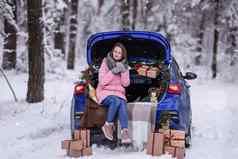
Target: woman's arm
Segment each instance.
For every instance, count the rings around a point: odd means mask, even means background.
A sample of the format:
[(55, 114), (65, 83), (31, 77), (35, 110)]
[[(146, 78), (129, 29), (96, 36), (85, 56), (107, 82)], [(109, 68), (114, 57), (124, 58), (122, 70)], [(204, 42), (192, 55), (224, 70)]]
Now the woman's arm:
[(112, 80), (114, 75), (113, 74), (108, 68), (106, 62), (106, 61), (104, 58), (103, 61), (100, 67), (99, 72), (99, 76), (98, 74), (99, 79), (99, 83), (103, 86), (105, 86), (109, 84)]
[(121, 73), (121, 85), (124, 87), (126, 87), (130, 85), (130, 80), (129, 73), (129, 69), (125, 70), (127, 71)]

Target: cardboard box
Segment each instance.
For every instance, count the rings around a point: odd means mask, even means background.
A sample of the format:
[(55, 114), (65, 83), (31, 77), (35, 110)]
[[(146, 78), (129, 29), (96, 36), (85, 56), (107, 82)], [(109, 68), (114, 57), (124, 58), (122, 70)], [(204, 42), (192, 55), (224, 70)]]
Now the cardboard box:
[(166, 129), (159, 129), (159, 132), (165, 135), (165, 138), (167, 138), (175, 140), (185, 140), (185, 132), (180, 130), (176, 130)]
[(151, 67), (147, 72), (147, 76), (151, 78), (156, 78), (159, 74), (159, 69), (156, 67)]
[(177, 140), (185, 140), (185, 131), (177, 130), (171, 130), (171, 138)]
[(92, 155), (92, 148), (90, 147), (86, 148), (85, 147), (82, 151), (82, 155), (84, 156), (88, 156)]
[(175, 157), (175, 152), (176, 148), (171, 146), (164, 146), (164, 154), (168, 154), (172, 156), (173, 157)]
[(176, 148), (176, 150), (175, 155), (176, 159), (184, 159), (185, 155), (185, 148)]
[(149, 154), (153, 156), (158, 156), (163, 154), (164, 137), (164, 135), (160, 133), (151, 133), (149, 137), (149, 138), (147, 146), (147, 154)]
[(77, 140), (75, 141), (71, 141), (70, 144), (70, 149), (73, 150), (82, 150), (83, 148), (83, 144), (81, 140)]
[(183, 148), (185, 147), (185, 140), (171, 140), (170, 143), (171, 146)]
[(80, 134), (83, 145), (83, 149), (84, 148), (90, 147), (90, 130), (88, 129), (82, 129), (81, 131), (80, 129)]
[(80, 150), (76, 150), (68, 149), (67, 154), (67, 156), (72, 157), (81, 157), (82, 155), (82, 151)]
[(158, 156), (163, 154), (163, 150), (164, 140), (164, 135), (160, 133), (155, 133), (154, 136), (154, 145), (153, 154), (152, 155)]
[(80, 130), (75, 130), (74, 133), (74, 138), (72, 139), (76, 140), (80, 140), (81, 139)]
[(61, 148), (64, 149), (69, 149), (70, 143), (71, 140), (65, 140), (61, 142)]
[(89, 147), (90, 147), (90, 131), (91, 130), (87, 129), (87, 134), (86, 132), (87, 137), (87, 141), (86, 146)]
[(153, 154), (153, 148), (154, 142), (153, 144), (154, 140), (154, 133), (151, 133), (149, 136), (147, 144), (147, 149), (146, 153), (149, 154), (153, 155), (151, 154)]
[(143, 65), (137, 69), (138, 74), (143, 76), (147, 76), (147, 71), (149, 70), (149, 66)]
[(67, 156), (72, 157), (76, 157), (74, 158), (79, 157), (86, 156), (90, 156), (94, 153), (92, 153), (92, 148), (88, 147), (90, 148), (85, 148), (81, 150), (75, 150), (69, 149), (67, 152)]

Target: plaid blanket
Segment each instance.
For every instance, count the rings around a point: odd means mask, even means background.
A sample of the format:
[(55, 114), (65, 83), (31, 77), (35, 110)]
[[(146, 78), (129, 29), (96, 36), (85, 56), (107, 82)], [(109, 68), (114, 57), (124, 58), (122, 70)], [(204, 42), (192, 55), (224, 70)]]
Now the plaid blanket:
[[(139, 102), (135, 103), (129, 103), (127, 104), (128, 108), (128, 126), (130, 138), (132, 139), (132, 144), (134, 148), (140, 151), (141, 151), (145, 148), (148, 138), (149, 133), (153, 130), (155, 125), (156, 111), (156, 105), (155, 103), (145, 102)], [(121, 136), (121, 132), (120, 123), (116, 125), (118, 125), (118, 137), (120, 140)]]

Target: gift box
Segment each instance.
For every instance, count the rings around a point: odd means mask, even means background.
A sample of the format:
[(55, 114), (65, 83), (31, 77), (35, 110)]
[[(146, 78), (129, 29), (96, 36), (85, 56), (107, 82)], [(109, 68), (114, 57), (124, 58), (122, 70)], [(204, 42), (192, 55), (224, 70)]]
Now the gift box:
[(159, 74), (159, 68), (157, 67), (152, 67), (145, 65), (138, 65), (134, 68), (136, 68), (138, 74), (144, 76), (146, 76), (152, 78), (156, 78)]
[(185, 147), (185, 140), (171, 140), (170, 143), (171, 146), (183, 148)]
[(152, 68), (148, 69), (147, 73), (147, 77), (154, 78), (156, 78), (159, 74), (159, 68), (155, 67), (150, 67)]
[(86, 148), (85, 148), (81, 150), (77, 150), (69, 149), (67, 152), (67, 156), (72, 157), (76, 157), (74, 158), (85, 156), (91, 156), (92, 154), (92, 148), (90, 147)]
[(180, 130), (170, 130), (171, 135), (172, 139), (179, 140), (185, 140), (185, 132)]
[(86, 148), (90, 146), (90, 130), (88, 129), (82, 129), (80, 132), (82, 143), (84, 148)]
[(163, 129), (159, 129), (158, 133), (162, 134), (164, 138), (163, 141), (163, 154), (169, 154), (173, 157), (177, 158), (178, 159), (184, 159), (185, 153), (185, 132), (180, 130)]
[(149, 137), (149, 139), (147, 145), (147, 154), (149, 154), (153, 156), (158, 156), (163, 154), (163, 149), (164, 139), (164, 135), (160, 133), (151, 133)]
[(185, 140), (185, 132), (180, 130), (176, 130), (166, 129), (159, 129), (159, 132), (165, 135), (165, 138), (176, 140)]
[(90, 146), (90, 130), (88, 129), (81, 129), (79, 130), (75, 130), (73, 136), (73, 140), (65, 140), (61, 142), (61, 145), (62, 149), (66, 149), (67, 151), (67, 155), (70, 157), (76, 157), (87, 156), (92, 155), (92, 148)]
[(168, 154), (171, 155), (171, 156), (176, 158), (177, 159), (184, 159), (185, 155), (185, 148), (182, 148), (170, 146), (164, 146), (164, 154)]
[(75, 130), (74, 133), (74, 137), (73, 135), (74, 138), (72, 139), (76, 140), (80, 140), (81, 139), (80, 130)]
[(82, 150), (83, 148), (83, 144), (81, 140), (77, 140), (75, 141), (71, 141), (70, 144), (70, 149), (73, 150)]
[(61, 148), (64, 149), (68, 149), (70, 144), (70, 141), (72, 140), (65, 140), (61, 142)]
[(184, 159), (185, 155), (185, 148), (176, 148), (175, 153), (175, 155), (176, 159)]
[(67, 154), (67, 156), (72, 157), (76, 157), (74, 158), (78, 157), (81, 157), (82, 155), (82, 150), (78, 150), (68, 149)]
[(82, 151), (82, 155), (84, 156), (88, 156), (92, 155), (92, 148), (90, 147), (86, 148), (85, 147)]
[(175, 157), (176, 149), (175, 147), (169, 146), (164, 146), (164, 154), (168, 154), (172, 156), (173, 157)]
[(138, 74), (143, 76), (147, 76), (147, 71), (148, 71), (150, 67), (146, 65), (142, 65), (141, 67), (137, 68), (137, 70)]

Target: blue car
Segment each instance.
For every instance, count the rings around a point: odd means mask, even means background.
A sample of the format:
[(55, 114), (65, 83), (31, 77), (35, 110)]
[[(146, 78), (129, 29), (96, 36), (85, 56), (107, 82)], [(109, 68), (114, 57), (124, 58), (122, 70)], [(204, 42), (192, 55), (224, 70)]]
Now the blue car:
[[(181, 130), (185, 131), (186, 135), (186, 146), (189, 147), (191, 143), (191, 131), (192, 115), (190, 97), (189, 89), (190, 87), (186, 80), (191, 80), (197, 77), (195, 73), (189, 72), (183, 74), (180, 70), (179, 66), (172, 54), (170, 45), (167, 39), (159, 33), (151, 32), (131, 31), (127, 32), (118, 31), (108, 32), (97, 33), (89, 37), (87, 44), (87, 62), (92, 71), (88, 78), (92, 81), (92, 85), (96, 88), (98, 80), (98, 71), (103, 58), (104, 58), (116, 42), (120, 42), (125, 45), (128, 53), (128, 61), (130, 69), (130, 86), (126, 88), (126, 95), (129, 102), (150, 102), (149, 93), (154, 88), (159, 88), (159, 94), (157, 99), (156, 122), (156, 128), (160, 128), (166, 126), (172, 129)], [(71, 114), (71, 128), (72, 132), (76, 129), (81, 128), (80, 119), (83, 115), (86, 109), (87, 105), (86, 99), (87, 97), (85, 85), (85, 81), (81, 80), (75, 84), (75, 90), (72, 101)], [(152, 78), (140, 75), (135, 68), (139, 65), (157, 66), (161, 71), (156, 78)]]

